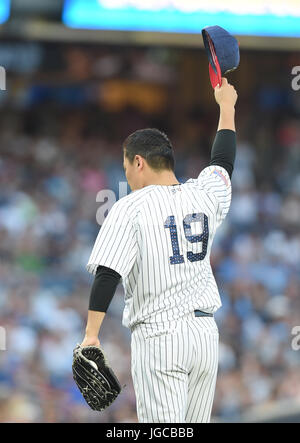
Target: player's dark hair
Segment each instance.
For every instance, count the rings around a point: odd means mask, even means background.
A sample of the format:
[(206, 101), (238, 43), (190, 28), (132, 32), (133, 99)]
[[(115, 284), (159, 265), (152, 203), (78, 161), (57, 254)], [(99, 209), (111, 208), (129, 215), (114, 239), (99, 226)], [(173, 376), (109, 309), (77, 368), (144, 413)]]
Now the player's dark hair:
[(155, 128), (148, 128), (146, 129), (138, 130), (128, 136), (123, 145), (124, 152), (126, 157), (132, 165), (136, 154), (142, 156), (147, 162), (151, 168), (157, 171), (160, 171), (165, 169), (174, 171), (175, 164), (172, 145), (166, 134)]

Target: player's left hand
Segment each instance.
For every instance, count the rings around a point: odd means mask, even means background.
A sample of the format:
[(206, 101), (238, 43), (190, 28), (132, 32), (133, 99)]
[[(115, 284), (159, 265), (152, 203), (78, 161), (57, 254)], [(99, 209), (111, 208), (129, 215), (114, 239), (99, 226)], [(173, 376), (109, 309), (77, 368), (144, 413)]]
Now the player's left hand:
[(89, 337), (85, 336), (85, 337), (81, 344), (82, 347), (91, 346), (101, 347), (100, 346), (100, 342), (98, 338), (99, 337)]
[(93, 410), (102, 411), (108, 407), (118, 396), (122, 389), (118, 379), (109, 365), (106, 356), (101, 348), (93, 346), (82, 347), (79, 345), (73, 350), (73, 356), (72, 371), (74, 380), (87, 403)]

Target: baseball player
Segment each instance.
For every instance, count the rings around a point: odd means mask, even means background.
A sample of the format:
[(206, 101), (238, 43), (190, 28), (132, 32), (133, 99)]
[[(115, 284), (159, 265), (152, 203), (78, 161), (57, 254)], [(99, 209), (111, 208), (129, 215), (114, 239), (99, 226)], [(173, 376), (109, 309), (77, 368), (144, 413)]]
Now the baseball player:
[(133, 192), (115, 203), (100, 229), (87, 266), (88, 271), (95, 275), (90, 297), (86, 334), (81, 346), (99, 345), (99, 329), (118, 283), (122, 281), (125, 293), (125, 306), (123, 316), (123, 325), (131, 329), (131, 360), (133, 384), (136, 396), (138, 422), (167, 423), (183, 423), (210, 422), (218, 365), (218, 330), (213, 315), (221, 305), (218, 289), (210, 266), (210, 253), (215, 232), (228, 213), (231, 200), (231, 182), (236, 150), (235, 116), (236, 90), (222, 77), (222, 86), (217, 85), (213, 92), (220, 109), (218, 130), (212, 147), (210, 164), (196, 177), (181, 185), (174, 174), (174, 161), (172, 144), (165, 134), (156, 129), (139, 130), (129, 136), (123, 144), (124, 168), (128, 182)]

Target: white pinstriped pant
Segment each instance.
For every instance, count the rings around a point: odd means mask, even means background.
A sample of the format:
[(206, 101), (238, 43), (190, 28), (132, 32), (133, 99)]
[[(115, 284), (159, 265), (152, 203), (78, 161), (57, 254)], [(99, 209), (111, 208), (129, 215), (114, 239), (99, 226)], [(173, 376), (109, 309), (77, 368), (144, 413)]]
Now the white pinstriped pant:
[(133, 329), (131, 339), (131, 368), (137, 406), (137, 414), (139, 422), (162, 423), (208, 423), (210, 419), (215, 389), (218, 365), (218, 348), (219, 338), (218, 329), (214, 319), (210, 317), (196, 317), (192, 313), (175, 322), (170, 322), (162, 324), (142, 324)]

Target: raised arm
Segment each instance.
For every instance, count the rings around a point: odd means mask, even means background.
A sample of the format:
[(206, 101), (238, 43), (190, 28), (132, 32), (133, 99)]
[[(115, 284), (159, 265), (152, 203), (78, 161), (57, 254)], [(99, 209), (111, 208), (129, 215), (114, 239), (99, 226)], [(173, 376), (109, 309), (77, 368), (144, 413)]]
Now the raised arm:
[(217, 86), (214, 91), (215, 98), (220, 110), (219, 122), (216, 136), (212, 148), (210, 165), (217, 165), (223, 167), (228, 173), (231, 178), (233, 170), (236, 152), (235, 111), (235, 106), (237, 99), (237, 93), (233, 86), (228, 83), (226, 78), (222, 77), (222, 87)]
[(235, 131), (235, 106), (238, 96), (236, 91), (234, 87), (228, 83), (227, 79), (224, 76), (222, 79), (222, 87), (217, 86), (214, 91), (215, 99), (220, 108), (220, 116), (219, 120), (218, 131), (225, 129)]

